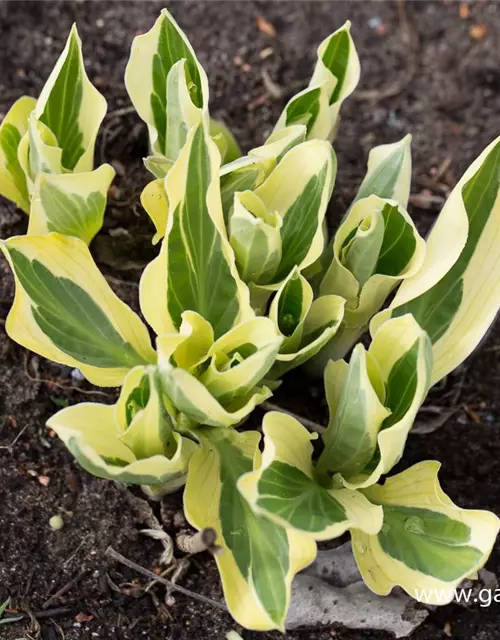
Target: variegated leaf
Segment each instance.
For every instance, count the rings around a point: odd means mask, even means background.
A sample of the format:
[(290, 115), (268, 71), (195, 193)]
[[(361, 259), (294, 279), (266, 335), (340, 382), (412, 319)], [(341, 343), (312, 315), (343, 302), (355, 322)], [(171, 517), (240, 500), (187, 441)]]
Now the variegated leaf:
[(30, 205), (29, 193), (26, 181), (26, 176), (19, 162), (18, 155), (18, 150), (21, 140), (28, 130), (29, 117), (36, 105), (36, 99), (24, 95), (16, 101), (3, 120), (0, 126), (0, 194), (14, 202), (24, 211), (28, 214)]
[(234, 251), (238, 271), (244, 282), (253, 283), (268, 279), (275, 273), (280, 263), (282, 255), (282, 244), (280, 230), (283, 223), (281, 217), (277, 211), (268, 211), (261, 199), (253, 191), (244, 191), (235, 194), (234, 207), (229, 223), (229, 233), (230, 243)]
[(434, 366), (431, 384), (436, 383), (461, 363), (473, 351), (487, 331), (500, 308), (500, 265), (496, 243), (500, 241), (500, 140), (498, 138), (487, 147), (466, 172), (451, 194), (427, 240), (427, 254), (421, 269), (401, 286), (388, 310), (382, 312), (373, 319), (373, 328), (379, 327), (388, 317), (411, 313), (429, 335), (433, 344)]
[[(199, 63), (188, 40), (168, 11), (164, 8), (150, 31), (134, 39), (125, 74), (125, 84), (132, 102), (140, 117), (148, 126), (151, 149), (154, 154), (167, 157), (170, 161), (175, 161), (176, 157), (170, 157), (168, 149), (174, 139), (187, 132), (183, 127), (190, 122), (192, 117), (201, 110), (206, 110), (208, 102), (208, 83), (205, 72)], [(175, 116), (177, 125), (180, 129), (169, 127), (169, 111), (171, 116)], [(177, 72), (171, 75), (172, 69), (178, 63)], [(168, 86), (168, 77), (172, 84)], [(182, 96), (178, 91), (182, 87)]]
[(252, 149), (247, 156), (232, 161), (221, 168), (221, 194), (224, 219), (228, 222), (236, 193), (256, 189), (270, 174), (288, 151), (305, 140), (306, 128), (302, 125), (291, 126), (272, 135), (263, 146)]
[(215, 144), (201, 125), (190, 131), (185, 147), (166, 178), (166, 192), (170, 213), (160, 255), (146, 269), (141, 280), (140, 291), (141, 307), (146, 318), (157, 334), (169, 333), (180, 328), (183, 311), (195, 311), (211, 323), (215, 336), (219, 337), (240, 321), (253, 315), (249, 302), (248, 290), (238, 275), (233, 254), (226, 235), (221, 206), (219, 182), (219, 167), (220, 157)]
[(54, 361), (79, 368), (92, 383), (102, 386), (115, 386), (120, 384), (128, 371), (136, 365), (155, 362), (155, 354), (151, 346), (147, 328), (133, 311), (117, 298), (96, 266), (84, 242), (77, 238), (51, 233), (43, 236), (14, 237), (0, 244), (13, 270), (16, 283), (15, 299), (6, 323), (7, 333), (11, 338), (25, 347)]
[(360, 531), (352, 531), (353, 549), (359, 569), (366, 584), (371, 590), (380, 595), (388, 595), (395, 586), (400, 586), (414, 598), (427, 604), (447, 605), (454, 598), (457, 587), (463, 579), (474, 575), (485, 563), (490, 553), (500, 527), (500, 521), (494, 514), (485, 511), (461, 509), (452, 502), (440, 487), (437, 476), (440, 465), (435, 461), (422, 462), (387, 480), (383, 486), (377, 485), (364, 490), (365, 496), (373, 503), (382, 506), (384, 513), (384, 523), (378, 535), (368, 535)]
[(29, 193), (32, 195), (35, 180), (40, 173), (62, 174), (64, 170), (62, 163), (62, 149), (58, 146), (55, 134), (42, 122), (36, 118), (35, 112), (32, 112), (29, 119), (28, 131), (21, 140), (18, 151), (19, 162), (25, 174)]
[(39, 174), (34, 186), (28, 230), (28, 235), (42, 235), (54, 231), (65, 235), (78, 237), (88, 245), (102, 226), (108, 191), (115, 174), (114, 169), (106, 163), (92, 172), (52, 175), (44, 173)]
[(319, 356), (323, 366), (329, 358), (334, 359), (342, 358), (366, 329), (371, 318), (380, 308), (391, 291), (404, 280), (416, 274), (421, 267), (425, 257), (425, 244), (409, 215), (396, 201), (386, 200), (373, 195), (356, 202), (336, 233), (333, 243), (333, 257), (319, 287), (320, 294), (335, 294), (346, 298), (346, 310), (342, 327), (327, 347)]
[(320, 474), (339, 473), (345, 485), (351, 488), (366, 487), (376, 483), (382, 475), (389, 472), (402, 456), (407, 437), (416, 415), (428, 392), (432, 367), (432, 352), (429, 338), (410, 314), (385, 323), (376, 334), (367, 353), (362, 345), (357, 345), (348, 366), (344, 361), (330, 362), (325, 371), (325, 389), (330, 411), (329, 427), (323, 436), (325, 447), (318, 461), (317, 469)]
[(358, 491), (343, 488), (335, 489), (322, 486), (315, 478), (312, 457), (313, 450), (311, 441), (314, 437), (294, 418), (283, 413), (271, 412), (264, 417), (263, 426), (265, 445), (261, 466), (239, 479), (238, 487), (255, 511), (282, 526), (308, 534), (316, 540), (325, 540), (338, 537), (349, 529), (358, 528), (370, 534), (377, 534), (382, 525), (382, 509), (373, 505)]
[(115, 406), (115, 421), (120, 434), (120, 439), (134, 454), (139, 459), (147, 458), (157, 455), (164, 455), (170, 458), (176, 453), (176, 442), (173, 438), (173, 422), (165, 407), (161, 376), (157, 368), (153, 366), (145, 367), (139, 366), (130, 371), (124, 381), (118, 402)]
[(64, 49), (40, 94), (35, 110), (36, 118), (52, 132), (62, 153), (61, 161), (65, 170), (77, 172), (91, 171), (93, 167), (93, 159), (96, 136), (107, 109), (106, 100), (92, 84), (88, 78), (84, 65), (80, 39), (75, 25), (73, 25)]
[(348, 21), (339, 29), (323, 41), (319, 46), (317, 63), (308, 88), (302, 91), (292, 98), (286, 106), (275, 128), (275, 132), (294, 124), (301, 124), (307, 126), (307, 139), (326, 139), (331, 140), (335, 137), (338, 126), (340, 110), (343, 102), (354, 90), (359, 80), (360, 74), (360, 68), (359, 59), (350, 32), (350, 22)]
[(245, 156), (221, 167), (220, 176), (221, 199), (224, 218), (226, 225), (229, 221), (236, 193), (254, 189), (260, 185), (273, 167), (273, 162), (268, 160), (259, 160), (257, 157)]
[(373, 148), (369, 153), (367, 171), (360, 186), (353, 203), (372, 195), (376, 195), (383, 199), (394, 200), (403, 208), (407, 207), (410, 191), (412, 165), (411, 160), (411, 135), (406, 135), (403, 139), (395, 143), (381, 145)]
[(168, 161), (174, 163), (186, 141), (186, 137), (189, 129), (199, 125), (203, 118), (207, 118), (208, 114), (194, 104), (190, 92), (187, 59), (181, 59), (173, 64), (167, 75), (166, 130), (164, 154)]
[(283, 341), (276, 362), (273, 366), (270, 373), (270, 378), (278, 378), (288, 371), (304, 363), (316, 354), (334, 336), (342, 321), (344, 313), (345, 300), (338, 296), (329, 295), (314, 299), (312, 288), (296, 267), (279, 289), (270, 306), (269, 315), (283, 336)]
[(318, 464), (318, 471), (330, 470), (340, 473), (345, 477), (350, 478), (362, 472), (373, 457), (377, 448), (378, 434), (385, 419), (391, 414), (391, 409), (384, 407), (385, 395), (385, 386), (378, 369), (378, 364), (360, 343), (354, 348), (349, 364), (342, 360), (329, 362), (325, 370), (325, 390), (330, 412), (330, 420), (326, 431), (323, 436), (324, 448)]
[(254, 513), (238, 489), (237, 484), (242, 475), (252, 470), (258, 453), (259, 433), (249, 431), (240, 434), (233, 430), (215, 430), (205, 429), (198, 432), (202, 448), (195, 453), (191, 461), (184, 498), (185, 515), (196, 529), (213, 528), (217, 534), (216, 544), (222, 549), (215, 557), (221, 577), (227, 605), (234, 619), (247, 628), (259, 630), (283, 629), (290, 600), (291, 581), (296, 573), (312, 562), (316, 553), (315, 543), (310, 537), (292, 530), (287, 530)]
[(277, 212), (283, 221), (280, 228), (281, 244), (281, 259), (274, 273), (256, 282), (257, 287), (269, 291), (277, 290), (281, 284), (296, 266), (301, 270), (310, 265), (321, 253), (324, 241), (323, 234), (323, 222), (327, 206), (333, 187), (336, 171), (336, 158), (328, 142), (313, 140), (295, 146), (289, 151), (262, 185), (254, 192), (268, 212)]
[(164, 178), (159, 178), (149, 183), (143, 190), (141, 194), (141, 203), (151, 219), (156, 229), (156, 232), (153, 238), (153, 244), (156, 244), (164, 237), (167, 226), (168, 212), (168, 200), (165, 189)]
[(272, 134), (274, 134), (289, 126), (298, 125), (306, 126), (307, 135), (307, 139), (313, 139), (315, 138), (323, 140), (328, 138), (331, 128), (331, 123), (328, 111), (328, 100), (327, 91), (320, 85), (306, 88), (291, 98), (280, 117)]
[(323, 41), (318, 47), (318, 60), (309, 86), (321, 85), (326, 92), (328, 97), (330, 125), (329, 139), (333, 138), (337, 132), (340, 110), (343, 102), (355, 89), (360, 79), (360, 65), (358, 55), (350, 32), (351, 24), (348, 20), (343, 26)]
[[(173, 162), (164, 156), (158, 155), (153, 156), (149, 156), (143, 159), (144, 164), (147, 170), (151, 172), (155, 178), (163, 180), (172, 166)], [(165, 229), (163, 228), (161, 237), (163, 237)]]
[(235, 138), (227, 126), (223, 122), (211, 118), (209, 130), (211, 137), (217, 145), (221, 158), (222, 164), (230, 163), (241, 157), (241, 151)]
[[(161, 426), (156, 420), (161, 420), (153, 390), (144, 400), (144, 406), (139, 406), (129, 426), (116, 423), (116, 405), (107, 405), (96, 403), (82, 403), (62, 409), (48, 420), (47, 426), (58, 434), (77, 461), (86, 471), (98, 477), (120, 481), (128, 484), (145, 485), (158, 496), (174, 491), (185, 483), (189, 461), (198, 446), (193, 441), (173, 431), (169, 437), (164, 450), (149, 443), (143, 448), (145, 441), (138, 432), (147, 415), (149, 435), (153, 435), (153, 426)], [(132, 370), (131, 374), (137, 377), (137, 370)], [(157, 408), (149, 407), (154, 403)]]
[(274, 362), (281, 343), (281, 338), (271, 320), (263, 317), (251, 319), (236, 326), (214, 342), (214, 333), (209, 323), (196, 313), (185, 311), (179, 333), (161, 335), (157, 341), (159, 362), (165, 390), (176, 409), (193, 424), (204, 424), (223, 427), (236, 424), (246, 417), (255, 406), (270, 396), (268, 388), (258, 386), (266, 375)]

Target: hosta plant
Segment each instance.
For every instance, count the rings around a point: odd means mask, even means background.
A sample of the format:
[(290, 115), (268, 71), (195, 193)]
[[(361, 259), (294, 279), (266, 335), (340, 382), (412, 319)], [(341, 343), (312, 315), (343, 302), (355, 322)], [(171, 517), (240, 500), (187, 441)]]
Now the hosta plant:
[[(159, 252), (142, 274), (139, 293), (142, 314), (156, 335), (153, 347), (146, 323), (114, 294), (92, 259), (84, 237), (47, 228), (3, 241), (0, 245), (14, 273), (17, 293), (5, 327), (13, 340), (43, 356), (78, 369), (95, 385), (122, 387), (116, 404), (84, 403), (62, 409), (47, 422), (86, 470), (100, 477), (142, 486), (155, 499), (184, 485), (185, 516), (196, 529), (214, 528), (220, 552), (216, 556), (228, 607), (238, 622), (251, 629), (284, 629), (293, 576), (315, 559), (316, 543), (350, 532), (359, 569), (370, 590), (387, 595), (397, 584), (416, 598), (424, 588), (437, 605), (451, 600), (455, 587), (485, 564), (500, 526), (495, 514), (456, 507), (438, 485), (438, 464), (427, 460), (387, 478), (402, 457), (407, 437), (431, 386), (461, 363), (484, 336), (500, 305), (498, 253), (500, 246), (500, 140), (493, 142), (473, 164), (452, 193), (427, 241), (422, 238), (406, 210), (411, 174), (410, 139), (374, 148), (369, 156), (366, 176), (333, 238), (327, 238), (325, 216), (335, 181), (336, 161), (331, 145), (339, 124), (340, 106), (359, 81), (359, 62), (347, 24), (321, 43), (310, 86), (289, 101), (269, 139), (243, 157), (227, 128), (209, 118), (207, 79), (188, 41), (169, 14), (163, 11), (151, 31), (134, 39), (125, 82), (138, 113), (147, 125), (151, 150), (145, 164), (155, 177), (141, 197), (155, 226)], [(246, 420), (280, 383), (284, 373), (314, 358), (322, 364), (330, 420), (319, 438), (290, 415), (274, 411), (264, 416), (262, 430), (247, 428)], [(380, 310), (393, 290), (398, 291), (387, 309)], [(369, 347), (358, 341), (369, 328)], [(84, 203), (73, 198), (75, 216)]]

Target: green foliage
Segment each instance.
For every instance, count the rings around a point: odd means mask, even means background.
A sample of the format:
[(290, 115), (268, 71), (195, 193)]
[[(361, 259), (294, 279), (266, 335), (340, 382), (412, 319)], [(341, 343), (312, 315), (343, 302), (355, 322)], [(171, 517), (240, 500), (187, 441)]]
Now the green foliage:
[[(216, 558), (228, 607), (239, 624), (257, 630), (284, 629), (294, 575), (314, 560), (317, 542), (350, 532), (357, 564), (369, 588), (382, 595), (398, 585), (416, 597), (424, 588), (450, 600), (459, 582), (485, 564), (499, 530), (500, 520), (488, 512), (459, 509), (443, 492), (437, 480), (438, 463), (423, 462), (381, 483), (403, 456), (406, 439), (431, 386), (465, 360), (485, 334), (500, 306), (500, 161), (498, 139), (475, 161), (453, 191), (427, 240), (422, 239), (406, 209), (411, 177), (410, 137), (371, 150), (366, 175), (333, 238), (327, 235), (325, 217), (336, 179), (337, 161), (332, 145), (339, 123), (342, 103), (354, 90), (359, 78), (359, 62), (348, 22), (320, 44), (310, 85), (289, 100), (268, 140), (243, 156), (229, 129), (210, 118), (207, 77), (185, 35), (165, 9), (149, 32), (135, 38), (125, 76), (128, 93), (148, 129), (150, 153), (144, 164), (155, 177), (140, 197), (155, 226), (159, 252), (143, 273), (139, 288), (142, 319), (117, 297), (94, 262), (87, 246), (100, 228), (113, 171), (106, 165), (92, 171), (95, 138), (106, 104), (86, 76), (76, 27), (38, 100), (21, 97), (0, 126), (0, 192), (30, 213), (28, 234), (0, 242), (15, 276), (16, 294), (5, 328), (12, 339), (48, 359), (78, 368), (94, 385), (122, 387), (116, 404), (84, 403), (72, 406), (54, 397), (60, 409), (48, 422), (83, 468), (97, 476), (140, 486), (155, 499), (184, 486), (185, 515), (194, 527), (214, 529), (221, 552)], [(271, 396), (286, 372), (309, 361), (324, 378), (330, 417), (319, 441), (292, 416), (276, 411), (264, 416), (262, 433), (245, 429), (245, 419)], [(358, 340), (369, 328), (371, 340), (368, 349)], [(392, 291), (397, 293), (388, 308), (381, 310)], [(156, 336), (153, 348), (147, 322)]]

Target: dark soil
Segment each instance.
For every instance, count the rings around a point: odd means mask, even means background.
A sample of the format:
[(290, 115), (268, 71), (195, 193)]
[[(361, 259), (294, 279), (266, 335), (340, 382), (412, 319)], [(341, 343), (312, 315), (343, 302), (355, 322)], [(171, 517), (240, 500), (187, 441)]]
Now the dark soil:
[[(369, 147), (398, 139), (408, 131), (414, 135), (414, 202), (427, 208), (412, 207), (419, 228), (428, 229), (440, 207), (428, 195), (439, 198), (498, 131), (500, 104), (500, 5), (494, 2), (469, 3), (469, 18), (459, 16), (459, 3), (435, 1), (398, 4), (390, 2), (176, 2), (172, 10), (192, 41), (211, 79), (211, 112), (231, 126), (245, 149), (262, 141), (289, 96), (308, 82), (318, 42), (350, 17), (363, 68), (360, 92), (347, 103), (336, 146), (340, 172), (331, 214), (332, 223), (346, 208), (362, 175)], [(235, 625), (227, 615), (179, 595), (165, 618), (161, 614), (162, 588), (136, 598), (144, 581), (133, 572), (108, 562), (103, 554), (108, 544), (149, 569), (158, 565), (159, 543), (141, 536), (122, 487), (89, 476), (79, 468), (59, 441), (47, 434), (44, 423), (62, 402), (101, 401), (88, 384), (72, 380), (70, 369), (49, 363), (11, 342), (0, 325), (0, 444), (14, 446), (0, 449), (0, 604), (10, 595), (12, 608), (30, 613), (39, 612), (50, 596), (83, 572), (77, 584), (49, 606), (66, 609), (51, 619), (0, 626), (1, 640), (25, 637), (80, 639), (220, 640)], [(122, 81), (131, 39), (151, 26), (162, 5), (152, 2), (13, 2), (0, 2), (0, 110), (3, 114), (22, 93), (37, 96), (57, 57), (73, 20), (79, 25), (91, 78), (109, 100), (109, 112), (97, 150), (100, 161), (114, 161), (118, 174), (110, 198), (105, 227), (92, 246), (96, 259), (122, 298), (137, 308), (137, 283), (141, 267), (157, 253), (150, 243), (153, 230), (137, 198), (148, 177), (140, 162), (147, 145), (145, 128), (135, 114), (112, 114), (130, 105)], [(500, 460), (500, 361), (496, 345), (500, 338), (497, 325), (461, 374), (450, 377), (445, 389), (434, 392), (429, 402), (435, 405), (456, 405), (456, 412), (437, 433), (410, 438), (403, 466), (432, 457), (443, 462), (441, 479), (450, 496), (463, 507), (489, 508), (499, 514)], [(451, 605), (436, 612), (412, 637), (416, 640), (436, 640), (449, 637), (465, 640), (492, 640), (500, 637), (499, 606), (466, 610)], [(299, 374), (290, 375), (274, 400), (312, 419), (324, 420), (325, 408), (320, 385)], [(202, 556), (193, 561), (181, 584), (206, 595), (222, 597), (213, 560)], [(297, 640), (364, 640), (389, 638), (387, 634), (331, 629), (290, 632), (285, 637)], [(4, 200), (0, 205), (0, 238), (26, 232), (27, 218)], [(6, 318), (13, 295), (12, 279), (4, 259), (0, 259), (0, 318)], [(262, 78), (264, 68), (284, 92), (280, 100), (268, 97)], [(182, 504), (178, 495), (166, 500), (167, 530), (175, 534), (173, 516)], [(425, 192), (434, 171), (449, 157), (450, 169)], [(257, 15), (275, 26), (275, 39), (256, 28)], [(56, 533), (48, 526), (50, 516), (61, 513), (66, 526)], [(244, 639), (278, 639), (281, 634), (244, 632)], [(500, 549), (498, 545), (487, 567), (500, 575)], [(470, 37), (471, 26), (485, 24), (488, 32), (482, 40)], [(119, 594), (108, 585), (106, 571), (115, 584), (134, 583)], [(115, 395), (110, 391), (105, 401), (113, 402)], [(260, 53), (271, 46), (270, 56)]]

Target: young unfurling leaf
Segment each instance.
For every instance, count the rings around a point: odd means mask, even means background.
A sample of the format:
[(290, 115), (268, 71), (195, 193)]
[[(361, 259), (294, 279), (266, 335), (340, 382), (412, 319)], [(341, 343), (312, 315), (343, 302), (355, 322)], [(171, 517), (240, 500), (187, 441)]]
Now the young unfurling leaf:
[(36, 99), (24, 95), (13, 105), (0, 125), (0, 194), (15, 203), (28, 214), (30, 205), (26, 176), (19, 162), (18, 151), (21, 140), (28, 130), (29, 117), (36, 105)]
[(336, 233), (333, 243), (333, 257), (318, 289), (322, 295), (331, 294), (340, 295), (346, 299), (346, 309), (342, 326), (334, 338), (321, 354), (321, 362), (325, 365), (328, 358), (342, 358), (366, 329), (370, 320), (382, 305), (391, 291), (404, 280), (416, 274), (423, 264), (425, 253), (425, 244), (408, 214), (396, 201), (386, 200), (374, 195), (357, 201)]
[(279, 378), (286, 372), (301, 365), (319, 352), (333, 337), (341, 324), (344, 315), (345, 301), (341, 296), (327, 295), (314, 299), (312, 288), (296, 268), (285, 281), (271, 303), (269, 316), (275, 323), (278, 330), (283, 336), (283, 341), (275, 363), (270, 372), (269, 376), (273, 378)]
[(408, 135), (396, 143), (381, 145), (373, 148), (369, 153), (367, 171), (355, 197), (353, 204), (359, 200), (374, 195), (384, 199), (396, 201), (402, 207), (406, 209), (410, 193), (411, 171), (411, 155), (410, 146), (412, 136)]
[(340, 474), (345, 485), (353, 488), (370, 486), (379, 480), (382, 474), (388, 473), (402, 456), (406, 440), (416, 415), (426, 396), (429, 386), (432, 367), (432, 353), (429, 338), (410, 314), (383, 324), (375, 335), (368, 351), (360, 343), (356, 346), (348, 364), (342, 360), (328, 363), (325, 372), (325, 390), (330, 412), (329, 426), (322, 437), (325, 445), (318, 462), (317, 471), (322, 474)]
[(267, 318), (253, 318), (238, 325), (214, 342), (214, 332), (210, 323), (198, 314), (185, 311), (179, 333), (164, 334), (158, 337), (157, 344), (160, 368), (165, 391), (180, 414), (179, 421), (194, 425), (198, 424), (225, 427), (238, 424), (260, 403), (270, 396), (270, 390), (261, 383), (275, 361), (282, 340), (271, 320)]
[[(231, 236), (236, 256), (236, 263), (243, 278), (247, 277), (253, 294), (256, 299), (260, 297), (268, 298), (272, 291), (277, 290), (296, 266), (301, 270), (310, 265), (320, 254), (324, 245), (323, 224), (327, 203), (333, 188), (336, 170), (336, 160), (329, 144), (323, 141), (313, 140), (295, 146), (287, 153), (265, 181), (253, 193), (236, 195), (234, 214), (236, 218), (235, 222), (230, 222)], [(249, 230), (253, 227), (260, 232), (256, 238), (252, 229), (246, 244), (239, 228), (243, 221)], [(265, 239), (259, 239), (262, 233)], [(256, 250), (261, 255), (255, 256)]]
[(163, 156), (173, 163), (176, 159), (190, 127), (198, 125), (202, 118), (208, 117), (208, 83), (205, 72), (199, 63), (189, 42), (168, 11), (164, 9), (150, 31), (134, 39), (125, 75), (125, 85), (136, 110), (148, 127), (151, 150), (154, 155)]
[(158, 335), (180, 329), (183, 311), (196, 311), (212, 325), (216, 338), (220, 336), (240, 321), (253, 315), (248, 298), (248, 290), (237, 274), (234, 256), (225, 233), (220, 197), (219, 176), (220, 157), (215, 144), (209, 137), (203, 125), (191, 129), (186, 143), (178, 159), (166, 178), (166, 195), (171, 213), (167, 220), (167, 232), (163, 241), (160, 255), (148, 266), (143, 275), (140, 288), (141, 306), (145, 316)]
[(356, 88), (360, 75), (360, 68), (359, 59), (350, 32), (350, 21), (325, 39), (319, 46), (317, 63), (308, 88), (302, 91), (292, 98), (286, 106), (275, 128), (274, 133), (292, 125), (300, 124), (306, 126), (308, 139), (318, 139), (331, 140), (335, 137), (338, 127), (340, 110), (343, 102)]
[(61, 162), (64, 170), (76, 172), (93, 170), (94, 148), (98, 130), (106, 112), (107, 105), (105, 99), (91, 83), (85, 70), (80, 39), (75, 26), (73, 26), (64, 49), (45, 85), (42, 90), (35, 109), (36, 119), (45, 125), (54, 136), (58, 147), (62, 150)]

